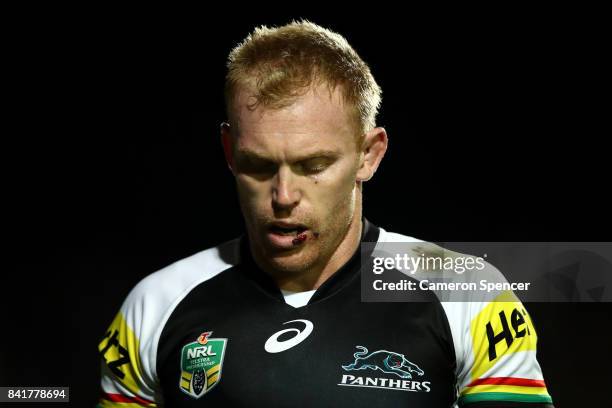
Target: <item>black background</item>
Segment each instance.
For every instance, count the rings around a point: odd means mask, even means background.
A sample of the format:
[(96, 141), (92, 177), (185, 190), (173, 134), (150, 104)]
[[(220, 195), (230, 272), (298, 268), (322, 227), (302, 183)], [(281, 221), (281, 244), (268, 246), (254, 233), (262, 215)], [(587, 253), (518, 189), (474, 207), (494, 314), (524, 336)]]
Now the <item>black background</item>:
[[(364, 214), (378, 226), (431, 241), (609, 241), (609, 153), (602, 139), (609, 137), (609, 109), (603, 103), (609, 94), (603, 86), (606, 69), (600, 27), (591, 14), (565, 10), (427, 10), (356, 9), (340, 12), (303, 12), (248, 10), (237, 7), (224, 10), (35, 9), (4, 14), (11, 24), (5, 37), (5, 130), (2, 144), (5, 268), (2, 272), (2, 327), (0, 345), (0, 385), (67, 385), (75, 406), (93, 406), (97, 398), (99, 377), (96, 345), (130, 289), (146, 275), (178, 259), (238, 235), (243, 229), (232, 178), (224, 163), (218, 137), (219, 124), (225, 119), (222, 94), (226, 55), (255, 25), (284, 23), (302, 16), (342, 33), (369, 64), (384, 93), (379, 122), (389, 133), (390, 148), (375, 178), (365, 185)], [(539, 357), (550, 392), (558, 407), (571, 407), (587, 401), (603, 403), (605, 389), (610, 385), (610, 304), (529, 304), (539, 335)]]

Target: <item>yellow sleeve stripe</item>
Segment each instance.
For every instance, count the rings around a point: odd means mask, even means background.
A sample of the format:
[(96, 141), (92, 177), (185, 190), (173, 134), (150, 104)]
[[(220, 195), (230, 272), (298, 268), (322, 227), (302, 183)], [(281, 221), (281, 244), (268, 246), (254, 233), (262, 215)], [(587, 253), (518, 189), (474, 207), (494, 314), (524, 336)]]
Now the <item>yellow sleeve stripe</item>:
[(532, 394), (541, 395), (539, 394), (548, 395), (546, 387), (525, 387), (521, 386), (501, 385), (477, 385), (479, 386), (469, 387), (463, 390), (462, 395), (466, 395), (470, 394), (488, 392), (486, 393), (495, 392), (507, 393), (524, 394)]

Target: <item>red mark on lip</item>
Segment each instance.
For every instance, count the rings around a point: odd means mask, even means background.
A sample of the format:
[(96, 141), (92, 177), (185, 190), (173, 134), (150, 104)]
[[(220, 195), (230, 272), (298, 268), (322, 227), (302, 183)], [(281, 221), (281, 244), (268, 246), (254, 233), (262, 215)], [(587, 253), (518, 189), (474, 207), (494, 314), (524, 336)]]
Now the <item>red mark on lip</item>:
[(297, 237), (292, 240), (293, 245), (298, 245), (302, 243), (307, 239), (307, 235), (305, 233), (301, 233), (297, 235)]

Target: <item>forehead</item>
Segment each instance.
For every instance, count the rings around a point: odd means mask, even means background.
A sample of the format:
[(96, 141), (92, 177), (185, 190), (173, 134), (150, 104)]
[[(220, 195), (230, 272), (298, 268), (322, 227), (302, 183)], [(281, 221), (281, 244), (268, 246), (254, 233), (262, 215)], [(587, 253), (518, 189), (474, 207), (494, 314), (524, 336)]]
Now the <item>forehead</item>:
[(350, 107), (344, 103), (341, 90), (337, 87), (331, 92), (327, 86), (312, 87), (307, 93), (299, 97), (289, 105), (281, 108), (270, 108), (260, 105), (253, 109), (249, 107), (253, 100), (246, 92), (238, 92), (233, 108), (233, 120), (238, 132), (237, 146), (239, 150), (248, 150), (264, 154), (283, 155), (288, 156), (305, 154), (310, 150), (315, 150), (323, 147), (340, 152), (346, 150), (355, 148), (356, 129)]

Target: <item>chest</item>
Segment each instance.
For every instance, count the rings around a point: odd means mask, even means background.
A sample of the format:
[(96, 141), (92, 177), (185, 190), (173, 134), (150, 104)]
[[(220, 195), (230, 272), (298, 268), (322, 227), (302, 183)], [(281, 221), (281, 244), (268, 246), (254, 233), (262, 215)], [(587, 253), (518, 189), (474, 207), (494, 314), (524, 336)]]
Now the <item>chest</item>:
[(227, 302), (198, 302), (174, 313), (159, 346), (158, 373), (167, 406), (269, 406), (280, 407), (311, 406), (397, 406), (404, 404), (415, 407), (451, 407), (455, 395), (454, 354), (441, 309), (435, 303), (362, 303), (357, 295), (348, 292), (298, 309), (271, 300), (253, 304), (254, 299), (226, 298)]

